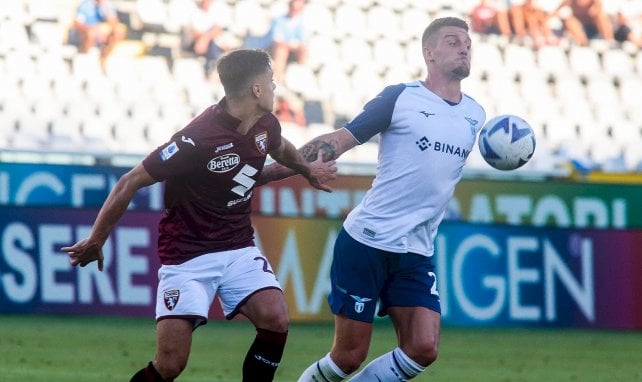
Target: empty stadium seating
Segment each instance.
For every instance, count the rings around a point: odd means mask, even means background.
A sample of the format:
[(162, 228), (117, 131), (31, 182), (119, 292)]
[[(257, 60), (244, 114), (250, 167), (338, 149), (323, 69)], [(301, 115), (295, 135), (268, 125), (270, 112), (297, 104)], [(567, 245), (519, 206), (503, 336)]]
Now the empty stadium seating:
[[(180, 52), (179, 30), (185, 25), (193, 0), (115, 0), (123, 15), (132, 21), (130, 37), (102, 69), (95, 52), (80, 54), (65, 40), (77, 0), (18, 0), (1, 2), (0, 17), (0, 149), (23, 150), (88, 151), (142, 154), (166, 140), (169, 135), (222, 96), (221, 85), (204, 74), (202, 60)], [(494, 36), (473, 35), (473, 68), (470, 78), (464, 81), (464, 90), (477, 99), (491, 116), (500, 113), (519, 114), (531, 123), (538, 135), (538, 155), (524, 169), (549, 170), (574, 157), (588, 156), (613, 171), (642, 171), (642, 112), (639, 99), (642, 91), (642, 52), (638, 49), (609, 46), (598, 41), (585, 48), (566, 43), (536, 49), (528, 44), (515, 44)], [(432, 18), (449, 14), (466, 18), (473, 1), (347, 0), (308, 0), (306, 19), (310, 28), (309, 59), (307, 65), (290, 64), (284, 86), (314, 107), (314, 127), (284, 126), (284, 131), (298, 144), (356, 115), (366, 101), (388, 84), (419, 79), (425, 76), (419, 41), (422, 30)], [(220, 0), (216, 2), (229, 30), (240, 40), (267, 32), (270, 19), (286, 10), (287, 0)], [(375, 162), (376, 147), (367, 146), (345, 157), (350, 160)], [(156, 55), (150, 45), (165, 44), (170, 54)], [(471, 167), (487, 168), (475, 153), (470, 158)], [(158, 29), (144, 27), (157, 24)]]

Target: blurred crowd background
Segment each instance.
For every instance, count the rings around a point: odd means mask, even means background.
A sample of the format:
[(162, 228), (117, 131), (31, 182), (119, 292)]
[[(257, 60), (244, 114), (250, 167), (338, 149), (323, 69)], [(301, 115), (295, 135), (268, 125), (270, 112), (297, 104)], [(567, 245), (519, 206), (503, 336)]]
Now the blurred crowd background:
[[(536, 154), (523, 170), (550, 171), (571, 167), (585, 171), (642, 172), (642, 1), (626, 0), (480, 0), (70, 0), (13, 0), (0, 3), (0, 152), (37, 151), (143, 155), (160, 144), (223, 94), (215, 72), (216, 58), (225, 52), (239, 47), (264, 48), (272, 53), (277, 84), (277, 113), (286, 134), (297, 146), (320, 134), (342, 126), (361, 110), (362, 105), (387, 85), (426, 77), (419, 41), (424, 28), (435, 17), (454, 15), (469, 20), (473, 42), (473, 66), (471, 76), (463, 82), (464, 90), (484, 106), (489, 117), (507, 113), (521, 115), (535, 130), (538, 144)], [(342, 161), (376, 163), (377, 139), (347, 153)], [(470, 156), (471, 168), (489, 168), (476, 152)]]

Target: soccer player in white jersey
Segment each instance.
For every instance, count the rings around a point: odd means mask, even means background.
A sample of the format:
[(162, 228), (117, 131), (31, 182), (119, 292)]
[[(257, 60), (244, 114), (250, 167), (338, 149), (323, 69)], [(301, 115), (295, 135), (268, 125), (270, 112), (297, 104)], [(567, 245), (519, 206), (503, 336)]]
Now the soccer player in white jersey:
[[(335, 317), (335, 337), (331, 351), (304, 371), (298, 381), (341, 382), (359, 369), (368, 352), (376, 304), (380, 302), (379, 316), (389, 315), (396, 330), (398, 341), (397, 347), (366, 365), (351, 381), (406, 381), (418, 375), (437, 358), (440, 332), (440, 302), (432, 256), (434, 251), (433, 242), (468, 155), (486, 118), (485, 112), (479, 104), (461, 91), (461, 82), (470, 73), (471, 43), (466, 22), (459, 18), (435, 19), (422, 34), (422, 50), (428, 73), (426, 79), (387, 87), (364, 107), (363, 111), (343, 128), (316, 138), (299, 149), (309, 161), (322, 149), (327, 160), (333, 160), (349, 149), (365, 142), (379, 132), (380, 138), (377, 173), (371, 188), (357, 207), (349, 214), (336, 241), (331, 272), (332, 289), (328, 300)], [(259, 182), (280, 179), (294, 173), (276, 164), (266, 167)]]

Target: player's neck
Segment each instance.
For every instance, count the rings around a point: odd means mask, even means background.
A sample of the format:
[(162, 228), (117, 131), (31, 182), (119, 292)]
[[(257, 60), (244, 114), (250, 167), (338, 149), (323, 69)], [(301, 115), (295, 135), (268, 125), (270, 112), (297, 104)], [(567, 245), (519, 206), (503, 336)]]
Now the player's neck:
[(460, 81), (440, 79), (435, 77), (428, 77), (421, 83), (428, 89), (440, 97), (451, 102), (455, 103), (459, 103), (462, 97), (461, 92), (461, 83)]
[(230, 101), (228, 98), (226, 105), (226, 109), (229, 114), (241, 121), (236, 130), (241, 134), (245, 135), (251, 128), (265, 113), (257, 107), (256, 103), (243, 100), (236, 100)]

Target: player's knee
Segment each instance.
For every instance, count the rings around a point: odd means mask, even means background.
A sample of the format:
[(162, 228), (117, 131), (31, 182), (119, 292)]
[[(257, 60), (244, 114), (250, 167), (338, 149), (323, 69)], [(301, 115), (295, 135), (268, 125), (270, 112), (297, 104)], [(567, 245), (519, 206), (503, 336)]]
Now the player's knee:
[(156, 360), (155, 367), (164, 380), (172, 380), (178, 377), (182, 372), (185, 368), (187, 363), (187, 359), (182, 357), (160, 357)]
[(428, 340), (416, 343), (414, 343), (407, 348), (403, 348), (404, 353), (414, 361), (421, 365), (425, 367), (435, 362), (438, 356), (438, 342), (435, 338), (434, 340)]
[(338, 351), (335, 349), (332, 353), (332, 359), (341, 370), (347, 374), (349, 374), (357, 370), (365, 360), (367, 356), (367, 350), (363, 351), (359, 349), (355, 349), (347, 351)]
[(282, 333), (288, 331), (290, 320), (288, 313), (284, 312), (274, 313), (267, 321), (268, 323), (266, 329), (276, 332)]

